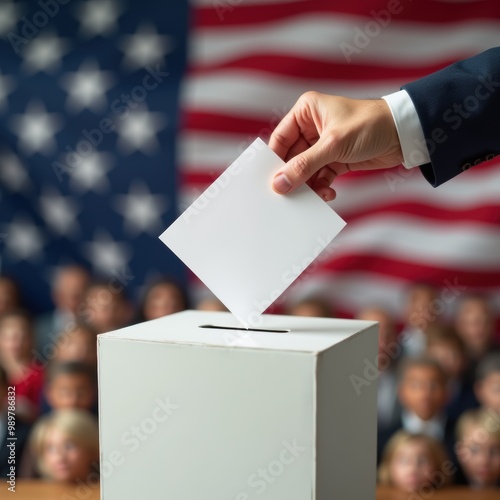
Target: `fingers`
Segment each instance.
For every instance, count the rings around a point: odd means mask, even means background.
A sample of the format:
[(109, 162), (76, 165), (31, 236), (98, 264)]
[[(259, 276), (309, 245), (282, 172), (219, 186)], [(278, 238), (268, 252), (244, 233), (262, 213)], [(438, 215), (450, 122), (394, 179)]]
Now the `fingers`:
[(333, 188), (329, 187), (326, 188), (325, 187), (315, 190), (315, 191), (323, 200), (327, 202), (332, 201), (336, 198), (336, 192)]
[(328, 201), (332, 201), (336, 196), (335, 190), (331, 187), (331, 183), (327, 177), (319, 177), (313, 181), (310, 186), (323, 200)]
[(336, 177), (337, 177), (338, 173), (334, 167), (333, 169), (331, 164), (322, 168), (318, 171), (313, 183), (311, 187), (315, 188), (316, 185), (318, 187), (323, 186), (331, 186)]
[[(277, 193), (282, 194), (292, 191), (297, 187), (311, 179), (323, 166), (329, 163), (327, 155), (327, 148), (323, 147), (323, 143), (321, 139), (316, 144), (291, 159), (286, 164), (275, 176), (273, 180), (273, 188)], [(332, 176), (330, 175), (326, 177), (327, 180)]]
[(294, 146), (300, 135), (300, 129), (295, 119), (294, 108), (292, 108), (289, 112), (276, 127), (269, 140), (269, 147), (279, 156), (283, 159), (286, 159), (289, 153), (290, 149)]
[(287, 154), (285, 158), (283, 158), (286, 162), (290, 161), (294, 157), (310, 148), (313, 143), (317, 141), (317, 137), (314, 142), (309, 142), (300, 134), (296, 141), (289, 149)]
[[(309, 184), (312, 189), (325, 201), (331, 201), (335, 199), (336, 193), (334, 189), (330, 185), (331, 183), (325, 178), (321, 178), (315, 180)], [(280, 178), (278, 178), (276, 182), (280, 183)]]
[(284, 194), (288, 193), (291, 189), (292, 185), (288, 177), (285, 172), (279, 172), (273, 179), (272, 187), (276, 193), (280, 194)]

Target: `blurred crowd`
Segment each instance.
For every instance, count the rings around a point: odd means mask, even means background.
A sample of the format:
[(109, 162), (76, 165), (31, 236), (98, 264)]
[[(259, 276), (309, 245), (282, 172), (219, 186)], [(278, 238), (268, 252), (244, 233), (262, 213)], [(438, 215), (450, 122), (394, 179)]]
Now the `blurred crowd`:
[[(454, 484), (467, 485), (471, 488), (500, 487), (500, 353), (495, 342), (497, 318), (488, 297), (478, 294), (460, 294), (447, 301), (445, 293), (423, 282), (408, 287), (400, 317), (396, 317), (377, 305), (358, 311), (357, 319), (379, 321), (378, 368), (378, 482), (407, 491), (427, 492)], [(97, 352), (96, 335), (135, 323), (154, 319), (187, 309), (190, 305), (184, 289), (171, 279), (159, 278), (148, 285), (139, 303), (132, 305), (119, 281), (95, 281), (83, 267), (67, 266), (57, 269), (52, 286), (53, 310), (35, 318), (24, 308), (18, 284), (8, 276), (0, 276), (0, 388), (2, 417), (0, 421), (0, 472), (6, 478), (10, 470), (8, 436), (16, 432), (16, 476), (64, 482), (88, 482), (90, 478), (99, 479)], [(325, 298), (311, 297), (289, 305), (284, 312), (291, 315), (318, 317), (335, 317), (332, 305)], [(197, 308), (204, 310), (226, 310), (218, 300), (210, 298), (197, 303)], [(17, 415), (14, 427), (8, 413)]]
[[(53, 310), (36, 318), (24, 307), (18, 284), (8, 276), (0, 276), (0, 390), (1, 398), (0, 415), (0, 473), (5, 478), (14, 466), (17, 478), (37, 478), (65, 482), (88, 482), (89, 478), (99, 480), (98, 397), (97, 374), (97, 334), (115, 330), (133, 323), (145, 321), (184, 310), (188, 307), (187, 297), (182, 287), (169, 279), (158, 279), (149, 285), (140, 304), (136, 307), (127, 299), (123, 285), (117, 280), (95, 281), (85, 268), (77, 266), (66, 266), (58, 269), (54, 277), (52, 287)], [(7, 446), (9, 436), (16, 438), (15, 454)], [(208, 301), (200, 307), (222, 307), (216, 302)], [(15, 423), (9, 415), (15, 415)]]

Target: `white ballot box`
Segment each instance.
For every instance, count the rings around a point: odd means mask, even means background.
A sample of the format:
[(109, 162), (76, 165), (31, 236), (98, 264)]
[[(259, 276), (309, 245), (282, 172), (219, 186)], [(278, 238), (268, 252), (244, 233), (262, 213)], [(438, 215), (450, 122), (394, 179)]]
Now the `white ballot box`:
[(258, 332), (242, 329), (230, 313), (187, 311), (98, 336), (99, 415), (102, 500), (369, 500), (375, 498), (376, 466), (376, 395), (377, 375), (372, 368), (377, 362), (377, 324), (373, 322), (269, 315), (263, 316)]

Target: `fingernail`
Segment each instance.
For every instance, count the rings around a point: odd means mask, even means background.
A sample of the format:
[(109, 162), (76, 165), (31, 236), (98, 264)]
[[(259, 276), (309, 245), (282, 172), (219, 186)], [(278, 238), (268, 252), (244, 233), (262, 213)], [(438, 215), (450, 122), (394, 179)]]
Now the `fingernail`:
[(278, 173), (275, 178), (274, 176), (273, 183), (273, 189), (277, 192), (282, 194), (286, 193), (290, 190), (292, 186), (289, 180), (285, 174), (283, 173)]

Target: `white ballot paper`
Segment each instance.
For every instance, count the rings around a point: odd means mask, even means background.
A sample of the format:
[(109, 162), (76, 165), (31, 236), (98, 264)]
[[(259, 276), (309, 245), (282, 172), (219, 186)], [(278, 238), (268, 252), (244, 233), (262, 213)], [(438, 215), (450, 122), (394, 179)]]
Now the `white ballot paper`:
[(261, 326), (261, 315), (308, 266), (345, 226), (345, 222), (307, 185), (302, 186), (289, 195), (280, 195), (274, 192), (271, 185), (273, 176), (284, 163), (262, 140), (257, 139), (213, 183), (160, 237), (161, 241), (171, 249), (225, 305), (237, 318), (245, 328)]

